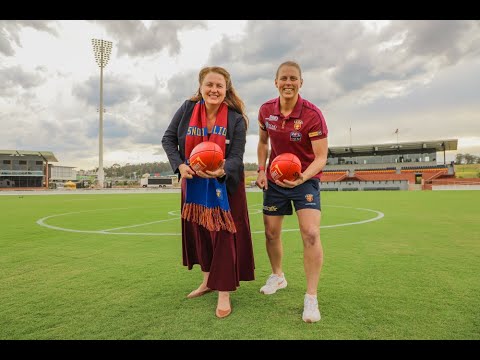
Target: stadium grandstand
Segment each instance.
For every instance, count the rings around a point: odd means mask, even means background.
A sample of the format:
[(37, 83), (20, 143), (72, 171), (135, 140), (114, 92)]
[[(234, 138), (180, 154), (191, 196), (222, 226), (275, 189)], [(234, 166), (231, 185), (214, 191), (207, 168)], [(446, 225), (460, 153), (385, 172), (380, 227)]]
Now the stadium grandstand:
[(48, 188), (50, 176), (49, 168), (51, 168), (50, 163), (58, 161), (53, 153), (48, 151), (33, 151), (11, 150), (0, 150), (0, 188)]
[(457, 150), (458, 140), (454, 139), (443, 140), (393, 143), (382, 144), (329, 147), (327, 163), (324, 169), (322, 179), (322, 191), (392, 190), (432, 190), (432, 180), (442, 180), (455, 179), (454, 162), (446, 163), (446, 151)]
[[(446, 152), (457, 150), (458, 142), (457, 138), (444, 140), (390, 143), (371, 145), (357, 145), (329, 147), (327, 163), (323, 171), (321, 187), (322, 191), (358, 191), (381, 190), (432, 190), (432, 186), (462, 185), (466, 184), (479, 186), (480, 182), (472, 179), (456, 179), (454, 162), (446, 162)], [(45, 189), (51, 186), (68, 180), (73, 181), (80, 175), (71, 167), (56, 166), (51, 163), (58, 161), (52, 152), (43, 151), (0, 150), (0, 189)]]

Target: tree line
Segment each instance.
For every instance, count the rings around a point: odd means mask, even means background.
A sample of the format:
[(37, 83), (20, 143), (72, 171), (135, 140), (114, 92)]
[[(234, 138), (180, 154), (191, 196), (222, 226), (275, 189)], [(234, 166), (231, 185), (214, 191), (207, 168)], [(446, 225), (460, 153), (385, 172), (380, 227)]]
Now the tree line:
[(458, 153), (456, 156), (455, 164), (480, 164), (480, 156), (477, 156), (469, 154), (468, 153), (464, 154)]
[[(104, 167), (104, 172), (106, 177), (113, 178), (136, 179), (147, 173), (152, 174), (159, 174), (162, 176), (174, 175), (169, 162), (153, 162), (151, 163), (129, 164), (122, 165), (118, 164), (114, 164), (109, 167)], [(480, 164), (480, 156), (471, 155), (467, 153), (463, 154), (459, 153), (456, 156), (455, 164)], [(257, 163), (244, 163), (245, 171), (253, 171), (257, 169)], [(94, 169), (95, 173), (98, 169), (98, 168)]]
[[(128, 163), (124, 165), (114, 164), (109, 167), (104, 167), (104, 172), (106, 177), (111, 178), (136, 179), (140, 178), (144, 174), (159, 174), (162, 176), (174, 175), (169, 162), (154, 162), (152, 163), (130, 164)], [(257, 163), (244, 163), (245, 170), (248, 171), (257, 169)], [(98, 168), (96, 168), (92, 171), (97, 172)]]

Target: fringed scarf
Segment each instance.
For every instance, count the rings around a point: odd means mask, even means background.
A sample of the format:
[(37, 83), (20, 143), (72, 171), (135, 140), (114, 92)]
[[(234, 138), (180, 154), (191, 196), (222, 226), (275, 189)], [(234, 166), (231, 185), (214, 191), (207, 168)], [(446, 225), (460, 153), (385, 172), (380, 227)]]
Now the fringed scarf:
[[(236, 233), (235, 225), (231, 214), (226, 186), (225, 182), (221, 183), (214, 178), (208, 179), (195, 176), (191, 179), (186, 179), (186, 196), (182, 211), (182, 218), (200, 225), (211, 231), (215, 231), (226, 230), (231, 233)], [(227, 125), (228, 106), (223, 102), (218, 111), (215, 123), (210, 136), (208, 137), (206, 107), (203, 100), (200, 100), (194, 107), (186, 137), (185, 150), (185, 157), (189, 166), (188, 160), (191, 152), (195, 146), (204, 141), (209, 141), (217, 143), (225, 155), (225, 145)]]

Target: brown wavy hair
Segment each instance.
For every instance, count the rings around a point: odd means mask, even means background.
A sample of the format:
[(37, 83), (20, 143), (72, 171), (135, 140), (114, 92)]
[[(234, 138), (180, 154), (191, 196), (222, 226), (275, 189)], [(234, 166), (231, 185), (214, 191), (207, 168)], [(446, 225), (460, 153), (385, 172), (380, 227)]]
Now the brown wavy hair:
[(242, 115), (248, 129), (249, 121), (245, 109), (245, 105), (242, 99), (238, 95), (233, 86), (230, 74), (227, 70), (221, 67), (217, 66), (213, 66), (209, 67), (205, 67), (200, 70), (198, 77), (199, 83), (199, 87), (196, 92), (194, 96), (189, 99), (193, 101), (198, 101), (202, 99), (201, 90), (200, 91), (201, 85), (205, 77), (209, 73), (215, 73), (219, 74), (223, 76), (226, 82), (226, 94), (224, 102), (231, 108)]

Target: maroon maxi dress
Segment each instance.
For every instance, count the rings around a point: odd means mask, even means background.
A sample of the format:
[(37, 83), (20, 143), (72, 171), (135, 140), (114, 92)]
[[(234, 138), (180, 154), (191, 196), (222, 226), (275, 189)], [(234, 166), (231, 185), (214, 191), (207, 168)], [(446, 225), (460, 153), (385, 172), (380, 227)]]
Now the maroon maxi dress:
[[(203, 272), (210, 272), (207, 287), (214, 290), (223, 291), (234, 291), (240, 285), (239, 281), (249, 281), (254, 280), (254, 266), (253, 248), (247, 206), (244, 175), (242, 177), (234, 195), (228, 194), (228, 199), (237, 232), (233, 234), (227, 231), (210, 231), (198, 224), (182, 219), (182, 251), (183, 263), (190, 271), (195, 264), (199, 264)], [(181, 204), (182, 208), (185, 201), (185, 194), (186, 180), (182, 178), (182, 189)]]

